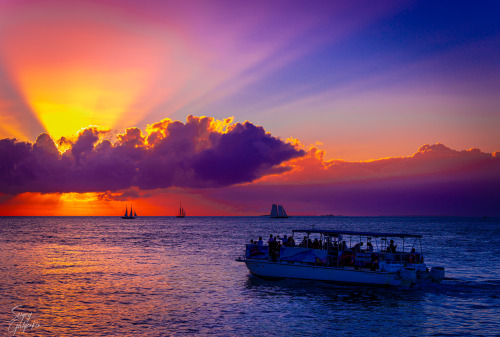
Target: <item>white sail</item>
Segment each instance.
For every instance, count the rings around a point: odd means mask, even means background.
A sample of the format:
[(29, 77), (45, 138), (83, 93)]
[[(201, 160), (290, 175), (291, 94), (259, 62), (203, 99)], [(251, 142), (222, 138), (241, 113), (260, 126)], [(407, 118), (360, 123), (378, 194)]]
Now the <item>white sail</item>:
[(270, 215), (270, 217), (278, 217), (278, 213), (277, 206), (278, 205), (274, 204), (273, 203)]

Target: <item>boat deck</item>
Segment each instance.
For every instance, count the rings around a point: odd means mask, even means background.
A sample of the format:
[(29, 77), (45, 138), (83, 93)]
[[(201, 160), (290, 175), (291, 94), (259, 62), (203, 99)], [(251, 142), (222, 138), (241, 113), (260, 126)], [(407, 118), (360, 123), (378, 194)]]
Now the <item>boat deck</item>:
[(259, 246), (255, 244), (250, 244), (246, 245), (245, 258), (247, 260), (264, 261), (282, 264), (291, 264), (324, 267), (353, 269), (354, 270), (389, 271), (403, 267), (410, 266), (417, 269), (425, 268), (422, 254), (414, 253), (399, 252), (395, 253), (385, 252), (376, 252), (364, 250), (356, 252), (350, 249), (343, 251), (332, 249), (318, 249), (298, 247), (280, 247), (279, 251), (270, 251), (268, 246)]

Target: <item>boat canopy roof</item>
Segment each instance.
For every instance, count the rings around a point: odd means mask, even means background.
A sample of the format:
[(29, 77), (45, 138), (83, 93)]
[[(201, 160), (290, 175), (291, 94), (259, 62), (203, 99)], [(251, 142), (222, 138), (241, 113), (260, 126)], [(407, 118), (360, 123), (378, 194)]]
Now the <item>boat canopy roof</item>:
[(413, 234), (395, 233), (382, 233), (372, 232), (350, 231), (335, 230), (317, 229), (297, 229), (291, 231), (294, 233), (299, 232), (309, 234), (314, 233), (332, 236), (341, 234), (344, 235), (348, 235), (376, 237), (394, 237), (403, 238), (407, 237), (414, 238), (422, 238), (422, 235)]

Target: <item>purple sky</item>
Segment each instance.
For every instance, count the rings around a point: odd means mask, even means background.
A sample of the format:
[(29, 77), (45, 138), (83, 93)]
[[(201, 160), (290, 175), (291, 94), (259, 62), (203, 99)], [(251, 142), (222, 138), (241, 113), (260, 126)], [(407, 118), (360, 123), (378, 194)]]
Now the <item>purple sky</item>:
[(498, 164), (500, 113), (500, 4), (496, 1), (468, 2), (332, 1), (119, 1), (5, 0), (0, 3), (0, 94), (1, 208), (6, 210), (23, 193), (98, 193), (112, 199), (121, 196), (159, 198), (176, 189), (217, 214), (250, 214), (262, 212), (273, 201), (290, 202), (289, 212), (306, 213), (387, 214), (498, 215)]

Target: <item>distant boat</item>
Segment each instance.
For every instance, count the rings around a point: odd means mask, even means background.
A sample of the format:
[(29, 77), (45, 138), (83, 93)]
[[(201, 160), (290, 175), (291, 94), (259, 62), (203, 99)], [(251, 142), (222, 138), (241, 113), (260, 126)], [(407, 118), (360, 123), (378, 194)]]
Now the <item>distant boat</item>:
[(178, 215), (175, 216), (178, 218), (184, 218), (186, 215), (186, 213), (182, 206), (182, 204), (180, 204), (179, 212)]
[(271, 218), (288, 218), (288, 216), (283, 206), (281, 205), (273, 204), (272, 207), (270, 215)]
[(128, 209), (126, 205), (126, 210), (124, 216), (120, 217), (123, 219), (134, 219), (138, 216), (137, 215), (135, 211), (134, 212), (131, 205), (131, 209), (129, 214), (128, 212)]

